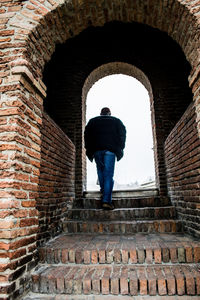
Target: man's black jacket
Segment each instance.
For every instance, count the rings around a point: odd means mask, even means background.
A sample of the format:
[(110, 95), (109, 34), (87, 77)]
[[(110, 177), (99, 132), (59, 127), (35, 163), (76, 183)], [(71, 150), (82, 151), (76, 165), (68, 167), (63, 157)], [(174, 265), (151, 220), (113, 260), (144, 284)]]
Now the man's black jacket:
[(126, 134), (126, 129), (122, 122), (118, 118), (111, 116), (99, 116), (91, 119), (90, 120), (85, 128), (84, 139), (85, 137), (85, 142), (86, 154), (91, 161), (92, 161), (95, 152), (101, 150), (107, 150), (112, 152), (116, 154), (118, 161), (123, 157), (123, 150), (125, 146)]

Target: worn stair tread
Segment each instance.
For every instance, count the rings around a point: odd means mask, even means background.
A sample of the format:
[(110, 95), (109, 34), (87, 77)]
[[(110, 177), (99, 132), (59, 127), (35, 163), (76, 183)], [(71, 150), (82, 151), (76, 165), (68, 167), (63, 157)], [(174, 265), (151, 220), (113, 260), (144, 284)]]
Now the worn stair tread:
[(116, 208), (111, 211), (100, 209), (91, 208), (87, 209), (79, 208), (70, 209), (66, 212), (65, 216), (67, 220), (80, 220), (78, 219), (88, 220), (95, 219), (96, 221), (105, 220), (123, 220), (127, 221), (128, 220), (132, 220), (141, 219), (146, 220), (151, 219), (149, 220), (158, 219), (171, 219), (176, 217), (176, 211), (174, 207), (172, 206), (168, 206), (166, 207), (136, 208)]
[(135, 295), (176, 295), (200, 295), (200, 264), (168, 265), (151, 265), (147, 266), (129, 265), (84, 265), (62, 265), (38, 266), (38, 270), (32, 274), (32, 292), (49, 293), (84, 294), (94, 293), (92, 294)]
[[(144, 189), (140, 188), (142, 189), (124, 190), (116, 190), (114, 189), (112, 193), (112, 197), (114, 198), (119, 197), (123, 198), (132, 197), (145, 197), (158, 196), (159, 193), (157, 188), (148, 188)], [(87, 191), (83, 193), (84, 197), (85, 198), (101, 197), (99, 196), (101, 195), (100, 191)]]
[[(112, 200), (115, 206), (116, 207), (120, 208), (125, 207), (125, 208), (132, 207), (148, 207), (167, 206), (171, 205), (170, 199), (167, 197), (151, 196), (147, 196), (149, 197), (128, 197), (124, 198), (120, 197), (113, 197)], [(91, 208), (99, 208), (101, 205), (101, 201), (100, 197), (94, 197), (90, 198), (84, 198), (81, 200), (75, 200), (73, 206), (74, 208), (78, 207)]]
[(98, 223), (111, 224), (111, 223), (115, 224), (119, 223), (120, 224), (142, 224), (149, 223), (149, 224), (153, 223), (170, 222), (177, 223), (181, 223), (181, 220), (173, 219), (158, 219), (154, 220), (126, 220), (128, 221), (120, 220), (106, 220), (102, 221), (90, 220), (91, 221), (86, 220), (64, 220), (63, 222), (68, 223), (86, 223), (86, 221), (88, 222), (87, 223), (95, 224)]
[(69, 233), (92, 233), (97, 234), (97, 233), (101, 234), (106, 233), (110, 234), (129, 233), (147, 232), (152, 233), (161, 232), (159, 233), (169, 232), (173, 233), (178, 232), (182, 232), (182, 222), (179, 220), (170, 219), (150, 220), (139, 220), (135, 220), (127, 221), (121, 220), (115, 221), (117, 220), (103, 221), (105, 220), (100, 221), (96, 220), (92, 221), (88, 220), (82, 221), (84, 220), (67, 220), (62, 223), (63, 227), (63, 231)]
[[(116, 296), (110, 295), (93, 295), (95, 294), (87, 295), (73, 295), (55, 294), (51, 295), (47, 294), (35, 293), (30, 292), (29, 294), (25, 296), (22, 300), (118, 300), (116, 299), (123, 300), (166, 300), (166, 296), (132, 296), (114, 295)], [(199, 296), (190, 296), (186, 295), (188, 296), (167, 296), (169, 300), (199, 300)]]
[[(163, 209), (175, 209), (175, 207), (171, 205), (167, 205), (169, 206), (160, 207), (160, 206), (151, 207), (147, 207), (131, 208), (118, 208), (118, 207), (113, 209), (112, 211), (127, 211), (142, 210), (149, 209), (147, 210)], [(73, 208), (69, 210), (72, 211), (97, 211), (102, 210), (100, 211), (104, 210), (102, 211), (108, 212), (108, 211), (102, 209), (101, 207), (101, 209), (93, 208)], [(110, 213), (110, 210), (109, 212)]]
[(146, 234), (124, 235), (112, 235), (114, 236), (104, 235), (99, 236), (93, 235), (73, 235), (63, 234), (56, 238), (55, 238), (39, 249), (39, 258), (42, 263), (78, 263), (89, 264), (100, 263), (98, 264), (107, 263), (143, 263), (153, 264), (168, 263), (200, 263), (200, 241), (198, 241), (194, 238), (180, 234)]

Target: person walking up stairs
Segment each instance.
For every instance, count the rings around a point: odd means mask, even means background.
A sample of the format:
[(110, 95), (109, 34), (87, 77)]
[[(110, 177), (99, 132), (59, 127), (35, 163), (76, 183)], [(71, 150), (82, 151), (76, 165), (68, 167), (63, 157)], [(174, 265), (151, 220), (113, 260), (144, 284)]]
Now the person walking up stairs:
[(51, 240), (39, 249), (39, 264), (32, 275), (31, 292), (23, 300), (37, 299), (56, 300), (111, 300), (118, 299), (131, 300), (154, 299), (185, 300), (200, 300), (200, 242), (193, 237), (186, 235), (183, 231), (181, 221), (176, 219), (176, 211), (167, 197), (160, 197), (155, 190), (147, 190), (131, 192), (113, 192), (114, 210), (110, 211), (101, 209), (100, 193), (86, 193), (82, 201), (75, 201), (74, 208), (68, 211), (63, 226), (63, 234)]

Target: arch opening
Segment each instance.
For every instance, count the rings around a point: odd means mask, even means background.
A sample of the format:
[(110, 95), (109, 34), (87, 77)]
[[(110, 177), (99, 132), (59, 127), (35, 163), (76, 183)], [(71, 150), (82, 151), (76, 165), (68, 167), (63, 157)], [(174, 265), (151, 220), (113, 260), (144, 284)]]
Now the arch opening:
[[(76, 148), (76, 195), (80, 197), (85, 189), (86, 184), (85, 163), (85, 156), (83, 139), (83, 135), (85, 123), (85, 96), (93, 83), (108, 74), (105, 71), (91, 80), (88, 80), (90, 74), (95, 70), (106, 64), (112, 63), (111, 73), (119, 73), (118, 68), (118, 61), (133, 66), (142, 72), (131, 74), (136, 78), (143, 83), (149, 93), (153, 120), (152, 121), (155, 150), (156, 183), (160, 191), (163, 195), (167, 194), (166, 174), (163, 147), (165, 140), (192, 100), (192, 96), (188, 84), (188, 79), (190, 67), (178, 44), (174, 41), (165, 33), (146, 25), (135, 23), (127, 24), (120, 22), (110, 22), (101, 27), (89, 27), (77, 36), (68, 40), (63, 46), (59, 44), (51, 60), (46, 66), (44, 73), (44, 81), (47, 86), (47, 98), (45, 102), (45, 109), (52, 117), (73, 142)], [(130, 70), (126, 74), (125, 68), (120, 70), (120, 73), (131, 75)]]
[[(113, 116), (120, 118), (126, 127), (127, 133), (126, 145), (123, 159), (116, 164), (114, 180), (115, 179), (114, 190), (125, 190), (152, 187), (150, 188), (155, 188), (155, 172), (153, 146), (153, 141), (151, 117), (149, 93), (142, 83), (130, 75), (118, 74), (114, 74), (105, 77), (95, 82), (88, 92), (86, 99), (86, 123), (91, 118), (98, 115), (102, 107), (106, 106), (110, 107)], [(100, 188), (97, 184), (96, 166), (87, 159), (87, 190), (97, 190)], [(123, 63), (120, 63), (121, 67), (125, 67)], [(128, 65), (130, 70), (132, 70), (131, 66)]]

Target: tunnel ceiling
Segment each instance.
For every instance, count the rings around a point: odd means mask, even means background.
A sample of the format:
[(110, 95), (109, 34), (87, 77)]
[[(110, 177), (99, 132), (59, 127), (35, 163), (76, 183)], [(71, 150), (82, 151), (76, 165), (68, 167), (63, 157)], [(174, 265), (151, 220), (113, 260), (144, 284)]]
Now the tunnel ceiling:
[[(57, 45), (56, 49), (50, 61), (45, 67), (43, 80), (47, 87), (47, 97), (44, 104), (45, 109), (58, 124), (67, 132), (67, 115), (80, 108), (82, 88), (86, 79), (91, 72), (102, 64), (118, 61), (131, 64), (142, 70), (150, 80), (155, 100), (155, 109), (166, 115), (170, 123), (171, 129), (183, 113), (192, 99), (191, 91), (188, 86), (188, 78), (190, 71), (190, 66), (178, 44), (170, 38), (167, 34), (146, 25), (135, 23), (129, 23), (113, 22), (105, 24), (103, 27), (89, 27), (77, 36), (70, 39), (63, 45)], [(165, 101), (165, 107), (169, 102), (170, 109), (163, 110), (159, 105), (160, 101)]]

